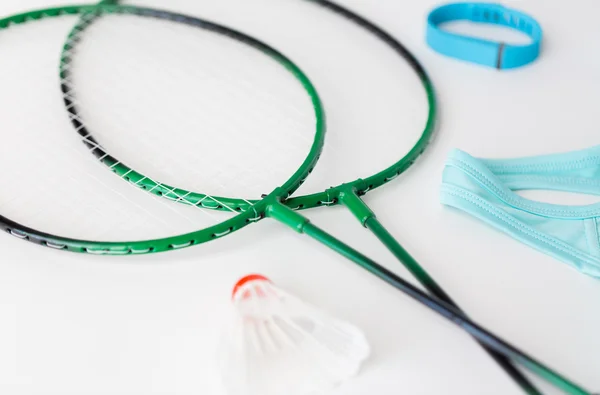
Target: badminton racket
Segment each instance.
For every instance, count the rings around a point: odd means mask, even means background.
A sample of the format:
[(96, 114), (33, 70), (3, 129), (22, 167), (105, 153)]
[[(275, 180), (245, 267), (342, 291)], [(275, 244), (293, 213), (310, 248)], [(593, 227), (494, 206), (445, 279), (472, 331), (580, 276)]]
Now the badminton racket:
[[(324, 192), (301, 197), (292, 197), (285, 205), (299, 209), (321, 206), (331, 206), (340, 203), (347, 207), (361, 222), (366, 227), (378, 237), (382, 242), (426, 288), (434, 296), (456, 307), (458, 307), (451, 298), (402, 246), (396, 241), (359, 196), (397, 177), (412, 164), (417, 156), (409, 154), (388, 171), (370, 177), (363, 181), (359, 180)], [(66, 107), (77, 131), (84, 137), (84, 141), (87, 145), (94, 144), (93, 153), (99, 157), (105, 157), (105, 163), (112, 169), (116, 166), (121, 168), (117, 172), (121, 177), (124, 175), (136, 184), (141, 180), (144, 189), (172, 200), (182, 201), (181, 196), (185, 196), (184, 204), (196, 204), (202, 207), (224, 210), (246, 210), (251, 200), (224, 197), (212, 198), (208, 195), (187, 190), (160, 183), (153, 183), (141, 173), (128, 167), (122, 167), (122, 162), (102, 150), (95, 137), (94, 131), (88, 129), (82, 119), (77, 106), (74, 102), (77, 98), (77, 91), (71, 87), (79, 85), (72, 81), (70, 70), (71, 50), (76, 44), (69, 42), (66, 57), (70, 61), (64, 63), (61, 72), (64, 91), (68, 93), (65, 97)], [(377, 26), (356, 14), (332, 2), (326, 1), (310, 1), (317, 5), (343, 17), (376, 37), (397, 55), (408, 62), (425, 86), (429, 102), (430, 112), (426, 130), (426, 134), (433, 131), (433, 122), (435, 118), (435, 100), (432, 85), (422, 67), (403, 45)], [(492, 356), (527, 394), (540, 394), (533, 384), (504, 357), (488, 349)], [(91, 21), (86, 21), (74, 29), (74, 33), (77, 38)], [(105, 0), (103, 4), (117, 4), (118, 0)]]
[[(141, 179), (142, 187), (157, 195), (181, 202), (180, 196), (185, 196), (184, 203), (197, 204), (204, 208), (226, 210), (248, 210), (248, 200), (237, 200), (226, 197), (212, 198), (206, 194), (175, 188), (169, 185), (152, 183), (144, 185), (149, 179), (137, 171), (126, 166), (118, 159), (104, 151), (96, 138), (93, 130), (88, 129), (82, 120), (76, 104), (77, 96), (71, 76), (71, 55), (76, 44), (72, 39), (81, 36), (86, 27), (90, 25), (91, 20), (85, 20), (74, 29), (71, 39), (67, 44), (61, 71), (62, 89), (66, 94), (64, 100), (68, 112), (78, 133), (84, 138), (84, 142), (98, 158), (121, 177), (126, 177), (136, 185)], [(351, 183), (344, 188), (333, 189), (311, 197), (296, 197), (285, 203), (299, 208), (308, 208), (323, 205), (333, 205), (340, 202), (359, 218), (362, 224), (373, 232), (381, 241), (427, 289), (434, 296), (456, 307), (459, 307), (449, 296), (403, 247), (395, 240), (358, 196), (398, 176), (412, 161), (407, 158), (399, 169), (393, 169), (392, 176), (383, 176), (383, 182), (375, 176), (360, 185)], [(426, 87), (431, 110), (427, 132), (432, 131), (435, 114), (435, 101), (432, 85), (423, 69), (403, 45), (371, 22), (336, 4), (328, 1), (312, 1), (316, 4), (344, 17), (374, 35), (403, 59), (407, 59)], [(526, 377), (512, 365), (508, 359), (492, 350), (487, 349), (491, 356), (527, 394), (541, 394)], [(117, 4), (119, 0), (105, 0), (100, 4)]]

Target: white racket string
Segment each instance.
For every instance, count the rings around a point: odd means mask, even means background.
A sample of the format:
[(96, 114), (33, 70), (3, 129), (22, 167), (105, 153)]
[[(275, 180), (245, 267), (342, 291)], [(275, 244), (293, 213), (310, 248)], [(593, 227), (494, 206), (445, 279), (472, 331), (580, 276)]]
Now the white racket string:
[[(151, 218), (154, 218), (164, 226), (169, 227), (174, 231), (178, 230), (172, 224), (156, 215), (153, 211), (147, 209), (133, 199), (126, 196), (120, 191), (101, 180), (91, 172), (80, 172), (79, 175), (83, 177), (77, 177), (71, 173), (66, 176), (72, 181), (82, 188), (83, 184), (82, 178), (89, 177), (99, 184), (99, 186), (113, 193), (124, 200), (130, 205), (139, 209)], [(52, 161), (63, 161), (65, 151), (72, 152), (74, 156), (79, 156), (80, 160), (89, 161), (93, 156), (75, 146), (62, 143), (58, 143), (60, 150), (53, 149), (47, 151), (51, 157)], [(147, 194), (153, 199), (166, 207), (172, 212), (188, 221), (191, 225), (197, 225), (197, 221), (194, 220), (180, 211), (167, 204), (165, 200), (158, 197), (152, 194)], [(32, 216), (38, 216), (42, 214), (48, 214), (51, 212), (40, 206), (35, 212), (31, 213)], [(32, 140), (31, 143), (37, 145), (41, 151), (48, 146), (37, 140)], [(57, 185), (51, 184), (40, 187), (40, 192), (46, 192)], [(0, 211), (6, 205), (20, 198), (16, 197), (0, 204)], [(213, 218), (216, 218), (211, 211), (205, 210), (200, 210), (203, 214)], [(67, 208), (66, 203), (52, 203), (56, 206), (57, 204)], [(23, 172), (19, 172), (22, 176), (26, 176)], [(96, 211), (100, 214), (103, 214), (96, 210), (92, 207), (92, 210)]]
[[(215, 196), (259, 198), (285, 182), (304, 160), (315, 132), (315, 115), (311, 100), (301, 83), (284, 67), (257, 49), (210, 31), (165, 20), (122, 14), (105, 15), (63, 16), (56, 19), (37, 21), (3, 30), (0, 48), (6, 61), (0, 64), (0, 105), (3, 110), (7, 136), (0, 148), (0, 165), (5, 169), (0, 176), (0, 214), (24, 226), (69, 238), (100, 241), (120, 241), (158, 239), (189, 233), (221, 223), (242, 211)], [(78, 23), (83, 24), (71, 37), (68, 65), (61, 63), (59, 56), (67, 35)], [(59, 64), (68, 72), (63, 80), (57, 76)], [(23, 230), (8, 228), (9, 233), (24, 238)], [(65, 245), (50, 240), (47, 245), (61, 250)], [(259, 214), (249, 205), (254, 214), (248, 221), (259, 220)], [(215, 239), (231, 230), (224, 229), (214, 233)], [(190, 200), (192, 192), (207, 195)], [(106, 253), (105, 249), (95, 248), (88, 252)], [(219, 205), (225, 211), (205, 210)], [(171, 245), (173, 249), (185, 246), (178, 242)], [(69, 100), (70, 113), (61, 98)], [(133, 248), (122, 253), (144, 252)], [(13, 76), (29, 76), (20, 80)]]
[[(162, 193), (161, 197), (174, 201), (177, 203), (190, 205), (196, 208), (204, 207), (203, 202), (207, 200), (213, 201), (233, 213), (239, 213), (232, 206), (214, 196), (206, 195), (198, 201), (192, 201), (187, 197), (193, 193), (190, 191), (182, 195), (178, 193), (176, 187), (167, 187), (167, 193)], [(130, 184), (139, 188), (141, 181), (148, 180), (155, 184), (151, 189), (144, 190), (149, 193), (158, 188), (165, 187), (164, 184), (146, 176), (144, 176), (135, 182), (126, 181)], [(93, 153), (94, 150), (99, 149), (106, 152), (104, 148), (88, 138), (92, 135), (87, 134), (80, 137), (87, 147)], [(119, 176), (125, 181), (129, 174), (135, 170), (132, 169)], [(68, 119), (82, 121), (80, 117), (70, 113)], [(100, 163), (110, 154), (106, 153), (101, 156), (96, 158)], [(108, 168), (114, 168), (123, 162), (117, 161)], [(206, 215), (213, 217), (207, 210), (200, 210)], [(181, 214), (169, 205), (164, 204), (179, 215)], [(83, 125), (74, 129), (77, 133), (84, 127)], [(251, 202), (242, 198), (249, 206), (253, 206)], [(259, 220), (257, 212), (254, 220)], [(195, 223), (187, 217), (186, 217), (191, 223)], [(177, 196), (175, 198), (169, 197), (171, 195)], [(195, 174), (201, 175), (196, 170)], [(243, 208), (241, 211), (245, 211)]]
[[(390, 166), (410, 151), (421, 135), (428, 117), (428, 102), (420, 80), (406, 62), (376, 35), (353, 23), (308, 1), (296, 0), (223, 0), (197, 0), (193, 2), (172, 0), (167, 7), (193, 15), (201, 15), (218, 22), (234, 26), (283, 50), (303, 68), (318, 88), (327, 112), (327, 140), (319, 165), (295, 196), (321, 192), (331, 187), (361, 178), (366, 178)], [(159, 6), (163, 0), (137, 0), (146, 5)], [(121, 0), (126, 4), (136, 2)]]
[[(285, 118), (283, 123), (281, 118), (275, 118), (273, 123), (266, 124), (274, 128), (280, 127), (281, 131), (281, 135), (286, 137), (289, 141), (301, 140), (304, 146), (310, 142), (310, 134), (305, 132), (306, 118), (301, 121), (297, 120), (294, 114), (302, 114), (303, 111), (294, 104), (294, 100), (288, 100), (280, 94), (276, 94), (269, 91), (270, 87), (258, 89), (254, 85), (253, 95), (256, 94), (257, 99), (264, 100), (267, 104), (272, 105), (283, 100), (282, 104), (292, 115)], [(237, 123), (235, 118), (230, 120), (233, 125), (234, 130), (227, 132), (219, 125), (209, 125), (212, 129), (210, 133), (195, 133), (191, 131), (185, 135), (186, 144), (211, 145), (223, 146), (222, 142), (214, 140), (214, 137), (224, 134), (237, 138), (244, 137), (242, 131), (248, 120), (242, 115)], [(253, 85), (248, 82), (257, 77), (249, 75), (246, 68), (235, 67), (232, 72), (228, 68), (224, 71), (210, 69), (206, 70), (201, 70), (202, 74), (201, 79), (205, 80), (207, 79), (230, 82), (233, 74), (238, 77), (235, 81), (237, 84), (233, 92), (234, 95), (239, 95), (248, 91)], [(230, 184), (235, 183), (242, 185), (244, 187), (252, 187), (254, 184), (248, 174), (254, 172), (250, 166), (244, 166), (240, 171), (232, 172), (231, 169), (220, 167), (219, 165), (222, 161), (217, 160), (213, 162), (213, 167), (219, 170), (214, 176), (214, 178), (225, 180), (219, 183), (218, 191), (224, 193), (231, 191)], [(161, 168), (170, 168), (177, 166), (184, 168), (186, 172), (193, 174), (195, 180), (201, 180), (206, 179), (206, 171), (202, 170), (189, 158), (182, 159), (177, 156), (167, 156), (168, 161), (161, 157), (159, 160), (165, 160), (165, 164), (161, 164)], [(73, 35), (73, 40), (77, 42), (70, 51), (70, 55), (74, 58), (76, 63), (78, 55), (77, 48), (81, 41), (86, 40), (86, 35), (91, 33), (89, 30), (94, 29), (96, 23), (101, 23), (100, 19), (88, 20), (79, 30), (82, 35), (81, 40), (77, 34)], [(78, 99), (76, 87), (70, 72), (64, 82), (69, 87), (68, 96), (71, 100), (75, 100), (78, 107), (83, 108), (90, 106), (95, 107), (101, 104), (91, 101), (95, 98), (88, 98), (85, 103)], [(253, 139), (251, 135), (246, 137), (247, 141), (245, 145), (246, 150), (257, 152), (259, 157), (265, 154), (265, 150), (270, 151), (268, 147), (270, 142), (264, 143), (259, 137)], [(99, 128), (99, 132), (92, 131), (91, 134), (98, 137), (103, 148), (114, 140)], [(154, 139), (140, 135), (139, 144), (143, 145), (144, 150), (148, 149), (152, 152), (157, 150), (155, 147), (150, 146), (149, 142)], [(287, 160), (287, 151), (275, 151), (268, 154), (277, 161), (283, 161)], [(200, 184), (196, 181), (193, 185), (196, 192), (206, 193), (211, 199), (213, 194), (205, 192)], [(276, 166), (267, 169), (264, 177), (271, 178), (274, 169), (277, 174)], [(243, 60), (242, 65), (251, 61), (248, 53), (243, 53), (242, 58)], [(301, 126), (304, 131), (295, 135), (290, 137), (290, 132), (298, 131)], [(169, 130), (169, 124), (167, 120), (160, 125), (166, 130)], [(105, 32), (106, 29), (101, 29), (99, 34), (112, 39)], [(171, 143), (170, 146), (174, 145), (172, 141), (161, 140), (161, 147), (165, 143)], [(222, 89), (224, 90), (217, 90), (217, 96), (230, 90)], [(262, 114), (262, 118), (269, 121), (269, 113)], [(174, 56), (169, 51), (162, 56)], [(71, 66), (72, 62), (64, 66), (66, 70)], [(120, 35), (114, 32), (108, 32), (108, 34)], [(86, 121), (81, 117), (77, 120), (84, 122)], [(177, 26), (169, 26), (171, 31)], [(146, 177), (150, 177), (147, 173), (142, 171)], [(175, 144), (181, 144), (181, 141), (175, 141)], [(94, 86), (94, 91), (101, 87)], [(258, 198), (260, 195), (255, 194), (253, 197)], [(224, 203), (215, 198), (219, 204)], [(198, 74), (198, 70), (194, 70), (194, 74)], [(138, 166), (131, 166), (137, 170)], [(167, 51), (171, 48), (166, 45)], [(306, 110), (304, 107), (304, 115), (306, 115)], [(226, 97), (227, 101), (232, 97)], [(199, 101), (198, 106), (203, 105)], [(197, 135), (202, 137), (197, 139)], [(92, 26), (88, 27), (91, 22)], [(187, 115), (181, 114), (182, 117)], [(203, 125), (205, 129), (207, 125)]]

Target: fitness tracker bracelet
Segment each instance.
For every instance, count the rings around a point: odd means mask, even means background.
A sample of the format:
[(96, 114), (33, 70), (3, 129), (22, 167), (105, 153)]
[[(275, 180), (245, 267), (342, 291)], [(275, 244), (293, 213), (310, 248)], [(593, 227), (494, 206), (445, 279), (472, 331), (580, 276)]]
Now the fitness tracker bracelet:
[[(540, 25), (534, 18), (517, 10), (511, 9), (498, 4), (486, 3), (454, 3), (441, 6), (433, 10), (428, 16), (427, 31), (427, 42), (430, 47), (442, 54), (474, 63), (501, 69), (508, 69), (520, 67), (532, 62), (539, 56), (543, 33)], [(516, 45), (461, 35), (446, 31), (440, 28), (441, 24), (456, 20), (465, 20), (480, 23), (484, 23), (509, 27), (525, 33), (532, 39), (531, 43), (523, 45)]]

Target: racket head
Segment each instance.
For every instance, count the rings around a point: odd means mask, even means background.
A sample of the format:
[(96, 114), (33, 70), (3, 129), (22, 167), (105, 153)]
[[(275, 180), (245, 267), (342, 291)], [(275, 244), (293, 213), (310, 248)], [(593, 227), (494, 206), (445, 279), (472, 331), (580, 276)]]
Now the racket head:
[[(97, 254), (138, 254), (178, 249), (220, 238), (260, 219), (271, 201), (288, 197), (298, 188), (314, 168), (323, 147), (325, 131), (323, 111), (319, 96), (307, 76), (287, 57), (265, 44), (244, 34), (221, 25), (175, 13), (139, 7), (102, 4), (98, 5), (70, 6), (38, 10), (0, 19), (0, 29), (8, 58), (16, 58), (12, 64), (4, 67), (6, 92), (3, 99), (5, 108), (13, 107), (15, 111), (7, 114), (7, 124), (22, 128), (13, 137), (17, 145), (7, 147), (1, 156), (7, 166), (17, 163), (24, 166), (12, 166), (24, 173), (5, 176), (6, 195), (0, 198), (0, 228), (15, 237), (56, 249)], [(164, 33), (180, 38), (182, 26), (193, 31), (191, 44), (199, 31), (217, 41), (214, 46), (222, 53), (228, 46), (221, 39), (232, 43), (231, 54), (240, 52), (239, 46), (244, 46), (259, 54), (255, 61), (259, 78), (274, 79), (299, 102), (295, 103), (305, 111), (298, 118), (304, 121), (297, 130), (308, 134), (302, 146), (286, 153), (294, 159), (284, 172), (278, 175), (281, 182), (266, 180), (265, 188), (271, 192), (264, 197), (237, 207), (229, 207), (227, 215), (212, 216), (205, 220), (206, 211), (175, 188), (167, 189), (176, 203), (161, 198), (148, 201), (148, 193), (138, 193), (137, 188), (155, 189), (167, 187), (149, 177), (141, 175), (136, 189), (120, 180), (117, 185), (104, 178), (106, 162), (112, 161), (114, 171), (122, 177), (126, 172), (94, 141), (72, 133), (74, 119), (57, 110), (52, 102), (57, 99), (51, 85), (60, 86), (60, 81), (48, 77), (47, 70), (69, 61), (68, 57), (54, 58), (51, 52), (62, 49), (65, 36), (83, 15), (91, 19), (110, 17), (124, 20), (123, 26), (130, 28), (132, 18), (139, 21), (141, 36), (156, 29), (153, 24), (166, 25)], [(300, 111), (284, 103), (279, 107), (270, 99), (265, 101), (262, 109), (283, 122)], [(261, 101), (263, 92), (254, 85), (241, 87), (235, 80), (226, 92), (248, 93), (246, 100)], [(11, 83), (10, 78), (26, 63), (35, 71), (25, 83)], [(39, 48), (45, 48), (40, 59), (16, 59), (28, 53), (24, 37)], [(126, 224), (119, 235), (112, 234), (111, 227), (122, 225), (130, 217), (140, 222)], [(153, 54), (157, 44), (150, 36), (147, 52)], [(94, 221), (103, 228), (96, 232), (88, 232)], [(185, 226), (170, 220), (178, 215), (184, 219)], [(130, 236), (141, 235), (156, 233), (159, 237), (139, 238)], [(244, 58), (243, 69), (251, 69), (253, 63)], [(275, 138), (280, 129), (272, 127), (268, 133)], [(216, 65), (220, 70), (224, 64), (236, 64), (232, 57), (225, 63)], [(35, 183), (24, 179), (35, 171)], [(28, 32), (30, 23), (42, 26)], [(53, 20), (60, 20), (61, 29), (55, 28)], [(205, 200), (220, 201), (218, 197), (206, 196)], [(219, 117), (224, 125), (232, 117)], [(156, 224), (145, 218), (150, 213)], [(251, 120), (264, 118), (249, 114)], [(122, 54), (116, 46), (110, 49)], [(164, 210), (161, 218), (156, 210)], [(217, 152), (220, 147), (208, 147)], [(146, 84), (154, 87), (156, 81)]]
[[(343, 23), (357, 25), (359, 29), (376, 38), (386, 49), (405, 61), (409, 69), (413, 71), (424, 90), (428, 109), (425, 125), (419, 137), (412, 142), (413, 146), (407, 149), (407, 143), (403, 143), (400, 153), (391, 154), (393, 160), (391, 164), (387, 163), (383, 169), (372, 173), (373, 165), (368, 172), (351, 170), (348, 174), (356, 173), (359, 177), (354, 179), (345, 177), (340, 185), (340, 178), (336, 177), (327, 184), (327, 189), (314, 193), (315, 189), (322, 188), (322, 186), (303, 188), (294, 196), (287, 200), (286, 204), (295, 209), (306, 209), (320, 206), (335, 205), (340, 201), (339, 196), (349, 190), (353, 190), (360, 195), (367, 193), (395, 179), (411, 167), (432, 141), (436, 129), (437, 105), (433, 85), (426, 72), (414, 55), (394, 37), (363, 17), (337, 4), (327, 0), (310, 0), (304, 1), (344, 19)], [(182, 187), (180, 184), (176, 184), (177, 194), (187, 196), (190, 201), (202, 203), (204, 208), (223, 210), (228, 210), (232, 207), (238, 209), (256, 201), (254, 196), (220, 196), (219, 200), (225, 204), (210, 201), (206, 205), (206, 195), (201, 191)], [(169, 192), (171, 185), (162, 188), (156, 188), (152, 185), (147, 186), (153, 193), (173, 199)], [(330, 141), (325, 148), (325, 163), (335, 144)], [(350, 165), (346, 159), (342, 164), (340, 159), (336, 158), (334, 164), (336, 168)], [(136, 180), (144, 177), (143, 171), (136, 169)], [(104, 0), (105, 3), (123, 3), (118, 0)], [(391, 140), (383, 145), (391, 146), (395, 142)], [(322, 173), (326, 170), (322, 165), (317, 173)], [(362, 134), (370, 132), (366, 127)], [(78, 31), (81, 27), (76, 27), (74, 31)], [(128, 167), (123, 171), (131, 171)], [(304, 3), (298, 1), (289, 3)], [(390, 158), (390, 153), (385, 154)], [(316, 178), (311, 176), (311, 181)], [(405, 133), (402, 129), (399, 133)], [(106, 162), (110, 166), (112, 162)], [(352, 155), (356, 157), (358, 153)], [(334, 187), (330, 185), (339, 185)]]
[(287, 205), (295, 209), (302, 209), (323, 206), (336, 205), (342, 201), (341, 196), (351, 191), (361, 196), (382, 186), (397, 178), (411, 167), (425, 151), (434, 139), (437, 125), (438, 108), (434, 86), (424, 67), (408, 48), (386, 31), (364, 17), (332, 1), (326, 0), (307, 0), (327, 10), (328, 10), (359, 27), (374, 36), (397, 56), (405, 61), (407, 66), (414, 72), (424, 90), (427, 104), (427, 112), (425, 124), (420, 135), (411, 148), (396, 161), (382, 170), (371, 175), (353, 180), (330, 188), (322, 192), (313, 193), (300, 196), (295, 196), (287, 201)]

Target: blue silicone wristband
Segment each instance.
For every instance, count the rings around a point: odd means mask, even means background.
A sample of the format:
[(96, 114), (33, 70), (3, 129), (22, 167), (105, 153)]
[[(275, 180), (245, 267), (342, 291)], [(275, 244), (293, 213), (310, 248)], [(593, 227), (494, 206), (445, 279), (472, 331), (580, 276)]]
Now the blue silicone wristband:
[[(427, 37), (427, 44), (436, 51), (442, 54), (474, 63), (501, 69), (508, 69), (520, 67), (532, 62), (539, 56), (543, 34), (542, 29), (538, 22), (530, 16), (521, 12), (497, 4), (485, 3), (455, 3), (441, 6), (433, 10), (428, 16)], [(520, 31), (528, 35), (532, 40), (531, 44), (521, 45), (514, 45), (466, 36), (457, 34), (440, 29), (440, 24), (457, 20), (466, 20), (478, 23), (484, 23), (509, 27)]]

